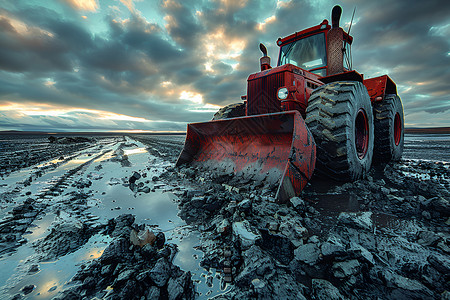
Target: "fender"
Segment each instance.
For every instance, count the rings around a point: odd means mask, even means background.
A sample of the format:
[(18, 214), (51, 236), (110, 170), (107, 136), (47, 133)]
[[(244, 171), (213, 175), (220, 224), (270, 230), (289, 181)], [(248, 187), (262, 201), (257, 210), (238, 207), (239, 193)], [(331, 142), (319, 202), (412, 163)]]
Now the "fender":
[(397, 94), (397, 90), (396, 85), (388, 75), (383, 75), (381, 76), (364, 80), (363, 83), (366, 87), (370, 97), (372, 103), (375, 102), (382, 101), (386, 94)]

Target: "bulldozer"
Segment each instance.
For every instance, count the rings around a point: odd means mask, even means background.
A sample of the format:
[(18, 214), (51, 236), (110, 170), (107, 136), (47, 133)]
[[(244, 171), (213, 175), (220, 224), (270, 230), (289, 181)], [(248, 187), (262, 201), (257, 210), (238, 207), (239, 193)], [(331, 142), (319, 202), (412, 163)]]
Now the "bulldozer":
[(241, 97), (244, 103), (231, 104), (223, 108), (208, 122), (188, 124), (185, 143), (176, 165), (189, 164), (224, 174), (231, 174), (271, 185), (276, 188), (276, 198), (281, 204), (299, 194), (314, 174), (340, 181), (350, 182), (366, 177), (373, 163), (378, 164), (400, 159), (403, 151), (404, 137), (404, 117), (402, 101), (398, 95), (396, 85), (388, 75), (365, 79), (363, 75), (352, 69), (351, 56), (352, 37), (339, 26), (342, 8), (336, 5), (331, 12), (332, 25), (326, 20), (317, 25), (278, 39), (279, 53), (277, 66), (272, 68), (265, 45), (259, 44), (263, 55), (260, 60), (260, 71), (249, 76), (247, 82), (247, 94)]

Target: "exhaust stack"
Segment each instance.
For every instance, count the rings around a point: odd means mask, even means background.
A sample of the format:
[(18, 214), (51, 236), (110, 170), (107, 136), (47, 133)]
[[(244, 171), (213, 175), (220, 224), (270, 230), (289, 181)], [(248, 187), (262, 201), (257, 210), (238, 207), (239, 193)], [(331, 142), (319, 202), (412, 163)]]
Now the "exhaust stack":
[(337, 5), (333, 7), (332, 12), (332, 28), (339, 28), (339, 23), (342, 12), (342, 8), (338, 5)]
[(263, 53), (263, 57), (260, 58), (261, 71), (267, 70), (272, 68), (270, 64), (270, 58), (267, 54), (267, 50), (265, 46), (264, 46), (261, 42), (259, 46), (262, 53)]

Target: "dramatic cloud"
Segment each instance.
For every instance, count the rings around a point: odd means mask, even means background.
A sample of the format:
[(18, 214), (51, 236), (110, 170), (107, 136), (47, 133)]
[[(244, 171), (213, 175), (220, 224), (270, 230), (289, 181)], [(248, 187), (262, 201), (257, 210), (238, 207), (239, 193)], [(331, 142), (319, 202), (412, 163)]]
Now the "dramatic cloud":
[(65, 0), (63, 1), (69, 4), (69, 5), (78, 10), (91, 11), (96, 11), (98, 8), (98, 4), (96, 0)]
[[(265, 43), (275, 66), (278, 54), (277, 38), (320, 23), (324, 18), (329, 19), (331, 9), (335, 3), (328, 0), (254, 1), (230, 0), (205, 1), (193, 0), (182, 1), (90, 0), (55, 0), (43, 1), (5, 0), (0, 7), (0, 130), (16, 129), (27, 130), (185, 130), (186, 123), (208, 120), (220, 106), (240, 101), (240, 96), (246, 94), (246, 80), (248, 75), (259, 70), (259, 42)], [(352, 49), (354, 67), (367, 78), (387, 74), (397, 83), (399, 93), (404, 103), (407, 126), (449, 126), (450, 94), (450, 6), (447, 2), (434, 0), (415, 3), (405, 0), (395, 2), (384, 0), (378, 2), (347, 0), (340, 5), (344, 8), (341, 24), (347, 30), (353, 9), (357, 7), (351, 33), (355, 38)]]

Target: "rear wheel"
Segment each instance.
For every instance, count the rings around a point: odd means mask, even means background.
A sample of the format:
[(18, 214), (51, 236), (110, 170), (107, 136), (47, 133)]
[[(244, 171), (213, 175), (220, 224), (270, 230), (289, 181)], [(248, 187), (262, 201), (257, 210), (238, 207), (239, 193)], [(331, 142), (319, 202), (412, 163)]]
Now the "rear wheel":
[(402, 155), (404, 143), (404, 118), (402, 102), (398, 95), (394, 94), (385, 95), (385, 99), (374, 104), (374, 118), (375, 131), (374, 154), (374, 161), (381, 163), (386, 163), (390, 161), (396, 161), (400, 159)]
[(372, 163), (374, 140), (373, 115), (371, 102), (365, 86), (359, 82), (348, 81), (350, 82), (334, 82), (321, 86), (313, 91), (308, 101), (308, 106), (306, 112), (306, 122), (315, 139), (317, 150), (316, 171), (321, 175), (340, 181), (353, 181), (365, 177), (370, 169)]
[(245, 116), (245, 103), (234, 103), (236, 104), (231, 104), (226, 106), (222, 108), (217, 112), (214, 115), (212, 120), (217, 120), (233, 118), (238, 117)]

